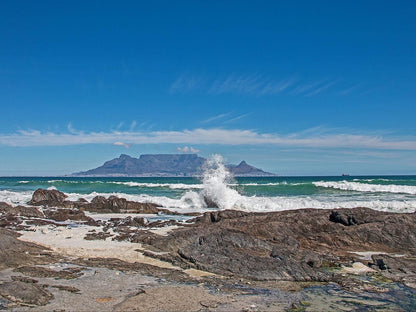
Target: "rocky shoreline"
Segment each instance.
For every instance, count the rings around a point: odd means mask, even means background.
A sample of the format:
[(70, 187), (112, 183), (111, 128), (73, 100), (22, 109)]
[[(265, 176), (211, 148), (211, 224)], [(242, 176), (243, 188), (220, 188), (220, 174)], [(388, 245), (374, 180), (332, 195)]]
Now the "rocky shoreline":
[(322, 209), (305, 209), (263, 213), (251, 213), (235, 210), (215, 211), (202, 214), (180, 214), (151, 203), (140, 203), (113, 196), (106, 198), (98, 196), (89, 202), (81, 198), (76, 201), (68, 201), (65, 194), (56, 190), (38, 189), (27, 206), (16, 206), (0, 202), (0, 309), (44, 311), (81, 311), (85, 310), (118, 311), (325, 311), (354, 310), (409, 311), (416, 306), (416, 214), (390, 213), (363, 208), (326, 210)]

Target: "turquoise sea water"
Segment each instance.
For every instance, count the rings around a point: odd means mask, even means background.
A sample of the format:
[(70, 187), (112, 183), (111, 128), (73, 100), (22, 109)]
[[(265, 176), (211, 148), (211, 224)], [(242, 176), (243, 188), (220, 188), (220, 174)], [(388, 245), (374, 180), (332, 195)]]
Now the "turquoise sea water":
[(261, 177), (233, 178), (215, 172), (209, 176), (202, 178), (120, 178), (108, 177), (104, 178), (76, 177), (0, 177), (0, 201), (16, 204), (24, 204), (29, 200), (33, 192), (39, 188), (50, 188), (57, 189), (67, 194), (70, 200), (75, 200), (81, 197), (91, 200), (94, 196), (101, 195), (106, 196), (115, 195), (132, 200), (154, 202), (164, 207), (179, 210), (203, 210), (207, 208), (203, 201), (203, 197), (207, 196), (215, 200), (221, 209), (233, 208), (251, 211), (272, 211), (302, 208), (334, 208), (343, 207), (350, 208), (360, 206), (379, 210), (399, 212), (412, 212), (416, 210), (416, 176), (364, 176), (332, 177)]

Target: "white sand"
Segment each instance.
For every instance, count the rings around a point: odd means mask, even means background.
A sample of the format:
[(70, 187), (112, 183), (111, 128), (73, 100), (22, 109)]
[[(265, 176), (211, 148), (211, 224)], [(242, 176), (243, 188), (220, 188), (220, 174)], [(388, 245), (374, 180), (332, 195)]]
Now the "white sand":
[(395, 254), (379, 251), (368, 251), (362, 252), (354, 251), (350, 251), (348, 252), (356, 254), (363, 260), (371, 260), (371, 256), (374, 255), (385, 254), (394, 257), (402, 257), (406, 255), (402, 254)]
[[(185, 270), (166, 262), (143, 255), (142, 245), (138, 243), (112, 241), (110, 237), (105, 240), (85, 240), (84, 237), (91, 229), (96, 229), (98, 228), (84, 225), (77, 227), (68, 227), (49, 225), (43, 226), (35, 226), (31, 228), (35, 231), (19, 231), (22, 235), (19, 239), (25, 241), (35, 243), (49, 248), (56, 252), (70, 257), (83, 258), (115, 258), (132, 263), (136, 262), (148, 264), (159, 267), (183, 271), (193, 277), (211, 276), (215, 274), (194, 269)], [(175, 226), (158, 229), (158, 233), (166, 233)]]
[(365, 265), (360, 262), (354, 262), (352, 265), (352, 267), (345, 267), (343, 266), (341, 270), (341, 273), (354, 274), (358, 274), (356, 275), (363, 274), (370, 272), (375, 272), (375, 270), (374, 270), (369, 267)]
[(87, 226), (83, 226), (74, 228), (49, 226), (38, 226), (34, 227), (35, 231), (21, 231), (22, 236), (19, 239), (45, 246), (61, 254), (68, 256), (86, 258), (93, 258), (97, 257), (108, 258), (115, 258), (132, 263), (137, 262), (145, 263), (165, 268), (178, 269), (178, 268), (166, 262), (144, 256), (141, 252), (135, 250), (141, 248), (141, 244), (136, 243), (112, 241), (110, 237), (105, 240), (85, 240), (84, 237), (91, 228)]

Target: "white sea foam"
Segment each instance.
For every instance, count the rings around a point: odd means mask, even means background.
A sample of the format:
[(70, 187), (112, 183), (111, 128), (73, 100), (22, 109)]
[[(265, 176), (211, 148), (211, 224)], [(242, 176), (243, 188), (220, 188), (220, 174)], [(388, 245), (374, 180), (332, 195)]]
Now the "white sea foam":
[(206, 161), (205, 165), (205, 169), (203, 175), (203, 186), (202, 195), (207, 199), (212, 202), (217, 204), (220, 209), (229, 209), (234, 208), (235, 204), (242, 199), (243, 196), (239, 194), (236, 190), (229, 188), (227, 184), (231, 183), (232, 177), (231, 175), (223, 163), (222, 157), (219, 155), (215, 155)]
[(318, 187), (331, 188), (349, 191), (370, 192), (376, 193), (380, 192), (387, 193), (399, 193), (415, 195), (416, 193), (416, 186), (400, 185), (388, 185), (372, 184), (353, 182), (345, 181), (333, 182), (329, 182), (321, 181), (319, 182), (313, 182), (314, 185)]
[(0, 202), (5, 202), (11, 204), (21, 204), (19, 205), (26, 204), (31, 199), (33, 192), (31, 191), (16, 192), (5, 190), (1, 190), (0, 193)]
[[(222, 191), (220, 196), (216, 196), (220, 209), (226, 209), (231, 208), (240, 210), (261, 212), (308, 208), (317, 208), (328, 209), (343, 208), (366, 207), (381, 211), (400, 212), (414, 212), (416, 209), (416, 199), (403, 199), (403, 195), (390, 195), (386, 197), (369, 199), (368, 196), (357, 196), (345, 198), (341, 196), (325, 197), (301, 196), (260, 197), (254, 196), (244, 196), (235, 192)], [(88, 194), (70, 193), (66, 193), (68, 200), (74, 201), (81, 197), (90, 201), (96, 196), (103, 196), (107, 198), (112, 195), (132, 201), (155, 203), (165, 208), (183, 213), (196, 211), (201, 212), (212, 210), (207, 208), (204, 202), (202, 194), (194, 191), (187, 191), (179, 198), (171, 198), (164, 196), (153, 196), (145, 194), (103, 193), (93, 192)], [(33, 193), (32, 191), (19, 192), (5, 191), (0, 191), (0, 201), (16, 205), (24, 205), (30, 200)]]
[(381, 178), (371, 179), (362, 179), (356, 178), (352, 180), (358, 182), (364, 181), (368, 182), (379, 181), (386, 181), (384, 182), (395, 181), (393, 180)]
[[(279, 182), (261, 183), (242, 183), (240, 184), (236, 183), (232, 183), (226, 185), (233, 186), (276, 186), (283, 185), (287, 185), (289, 184), (285, 181), (281, 181), (283, 182)], [(305, 184), (307, 183), (290, 183), (290, 185), (298, 185)]]

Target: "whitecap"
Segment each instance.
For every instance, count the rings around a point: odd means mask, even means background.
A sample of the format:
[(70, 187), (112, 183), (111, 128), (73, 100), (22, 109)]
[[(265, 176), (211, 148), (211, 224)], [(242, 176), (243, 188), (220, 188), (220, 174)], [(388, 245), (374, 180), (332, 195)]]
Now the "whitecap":
[(371, 184), (355, 182), (344, 181), (334, 182), (330, 182), (320, 181), (318, 182), (313, 182), (314, 185), (318, 187), (330, 188), (348, 191), (369, 192), (378, 193), (376, 192), (389, 193), (400, 193), (407, 194), (416, 195), (416, 186), (400, 185), (389, 185)]

